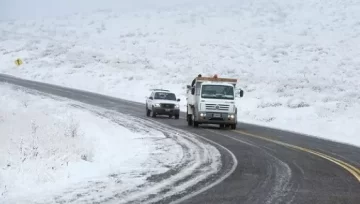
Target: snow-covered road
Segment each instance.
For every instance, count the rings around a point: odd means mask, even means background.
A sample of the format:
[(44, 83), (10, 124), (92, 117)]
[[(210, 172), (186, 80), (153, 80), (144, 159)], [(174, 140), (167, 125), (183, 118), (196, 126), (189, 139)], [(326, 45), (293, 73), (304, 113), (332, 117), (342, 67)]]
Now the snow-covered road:
[(1, 116), (0, 128), (2, 133), (0, 137), (0, 203), (63, 203), (81, 203), (96, 202), (121, 203), (149, 201), (153, 201), (177, 194), (215, 174), (220, 170), (222, 165), (219, 151), (213, 146), (206, 143), (193, 135), (156, 122), (137, 118), (116, 112), (58, 98), (32, 91), (19, 89), (18, 87), (1, 84), (0, 110)]

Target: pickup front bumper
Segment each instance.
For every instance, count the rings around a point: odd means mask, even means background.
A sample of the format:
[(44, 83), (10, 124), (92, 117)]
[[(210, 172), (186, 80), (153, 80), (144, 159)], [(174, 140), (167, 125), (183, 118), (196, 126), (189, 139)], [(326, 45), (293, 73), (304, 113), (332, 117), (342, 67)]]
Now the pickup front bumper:
[(156, 115), (178, 115), (180, 114), (180, 110), (179, 109), (171, 108), (155, 107), (154, 106), (153, 110)]

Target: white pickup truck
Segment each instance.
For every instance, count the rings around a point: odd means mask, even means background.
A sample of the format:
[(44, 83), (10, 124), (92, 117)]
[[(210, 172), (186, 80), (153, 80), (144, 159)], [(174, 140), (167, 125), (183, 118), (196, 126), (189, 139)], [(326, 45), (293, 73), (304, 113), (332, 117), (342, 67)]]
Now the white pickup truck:
[[(237, 121), (237, 108), (235, 103), (236, 93), (235, 89), (237, 83), (237, 79), (221, 78), (215, 77), (197, 77), (194, 86), (187, 85), (187, 121), (189, 126), (197, 127), (201, 124), (219, 124), (221, 128), (227, 127), (231, 126), (231, 129), (236, 129)], [(244, 92), (240, 88), (239, 96), (243, 97)]]
[(155, 117), (158, 115), (166, 115), (170, 118), (175, 117), (175, 119), (179, 119), (180, 110), (179, 107), (179, 103), (180, 99), (177, 99), (175, 94), (169, 91), (170, 90), (157, 89), (153, 89), (149, 97), (147, 98), (146, 103), (146, 115), (149, 116)]

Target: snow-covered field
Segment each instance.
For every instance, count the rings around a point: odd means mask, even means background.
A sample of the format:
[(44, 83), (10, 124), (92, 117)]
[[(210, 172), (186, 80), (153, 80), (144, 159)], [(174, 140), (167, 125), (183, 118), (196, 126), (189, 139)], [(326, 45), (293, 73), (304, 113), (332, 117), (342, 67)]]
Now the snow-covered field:
[[(0, 203), (14, 204), (29, 203), (83, 203), (107, 201), (115, 203), (147, 199), (149, 195), (155, 195), (164, 189), (168, 189), (167, 193), (161, 196), (165, 197), (182, 191), (213, 174), (218, 172), (221, 166), (220, 155), (216, 148), (200, 141), (190, 134), (179, 132), (174, 129), (165, 130), (164, 126), (148, 121), (137, 119), (114, 112), (104, 110), (43, 95), (39, 95), (35, 92), (28, 93), (23, 90), (8, 85), (0, 84), (0, 180)], [(174, 184), (190, 174), (197, 172), (191, 179), (183, 181), (180, 186)]]
[[(108, 0), (99, 2), (89, 1), (75, 5), (57, 2), (51, 6), (43, 1), (38, 0), (31, 4), (19, 4), (25, 0), (17, 0), (12, 3), (7, 0), (0, 24), (0, 72), (30, 79), (98, 92), (123, 98), (144, 102), (150, 88), (169, 88), (176, 92), (185, 104), (185, 87), (198, 73), (228, 77), (237, 77), (240, 81), (239, 86), (245, 90), (245, 97), (238, 100), (240, 121), (297, 131), (360, 146), (360, 139), (357, 134), (360, 130), (360, 82), (360, 2), (356, 0), (260, 0), (248, 1), (243, 0), (203, 1), (198, 0), (154, 1), (152, 5), (143, 0), (136, 0), (132, 4), (121, 1)], [(17, 57), (24, 59), (24, 64), (18, 68), (13, 64)], [(30, 12), (32, 8), (36, 8), (37, 12)]]

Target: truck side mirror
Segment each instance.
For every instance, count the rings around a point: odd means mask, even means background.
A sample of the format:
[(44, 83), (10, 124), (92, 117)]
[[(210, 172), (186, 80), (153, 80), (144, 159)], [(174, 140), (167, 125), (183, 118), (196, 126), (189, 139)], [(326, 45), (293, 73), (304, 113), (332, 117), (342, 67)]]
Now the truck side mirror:
[(195, 93), (195, 88), (194, 86), (191, 90), (191, 94), (194, 95)]
[(151, 97), (149, 97), (150, 100), (154, 100), (153, 99), (152, 95)]
[(244, 91), (242, 90), (240, 90), (240, 97), (243, 97), (244, 93)]
[(190, 89), (192, 87), (189, 85), (187, 85), (187, 89)]
[(181, 99), (177, 99), (178, 103), (180, 100)]

